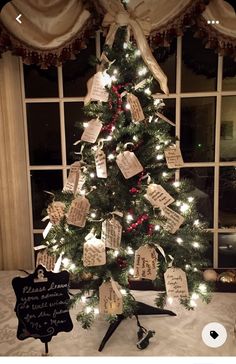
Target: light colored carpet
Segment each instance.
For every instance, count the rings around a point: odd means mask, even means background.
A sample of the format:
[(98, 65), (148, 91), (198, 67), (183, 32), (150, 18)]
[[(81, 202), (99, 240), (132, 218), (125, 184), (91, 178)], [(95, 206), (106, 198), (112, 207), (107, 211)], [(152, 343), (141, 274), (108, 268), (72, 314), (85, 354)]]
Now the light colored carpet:
[[(215, 293), (212, 302), (208, 305), (199, 302), (198, 307), (193, 311), (188, 311), (181, 307), (167, 307), (177, 313), (177, 317), (145, 316), (140, 316), (141, 323), (145, 328), (156, 330), (156, 335), (151, 339), (150, 344), (146, 349), (141, 351), (136, 347), (137, 337), (137, 328), (135, 318), (123, 321), (110, 339), (101, 353), (97, 351), (103, 336), (108, 328), (108, 323), (103, 320), (102, 317), (98, 318), (92, 328), (86, 331), (82, 329), (75, 319), (76, 313), (75, 309), (71, 311), (71, 315), (74, 325), (73, 331), (66, 333), (60, 333), (52, 339), (49, 345), (49, 350), (52, 356), (236, 356), (236, 339), (234, 335), (234, 328), (236, 317), (236, 293)], [(44, 350), (44, 346), (41, 341), (30, 338), (20, 342), (16, 337), (18, 321), (14, 312), (15, 300), (15, 295), (11, 285), (12, 278), (19, 275), (19, 272), (5, 271), (0, 271), (0, 356), (40, 356)], [(218, 322), (224, 325), (227, 331), (228, 336), (227, 340), (223, 346), (215, 349), (207, 347), (203, 342), (201, 338), (201, 333), (204, 326), (211, 322)], [(145, 303), (152, 304), (156, 294), (152, 291), (133, 291), (136, 298)]]

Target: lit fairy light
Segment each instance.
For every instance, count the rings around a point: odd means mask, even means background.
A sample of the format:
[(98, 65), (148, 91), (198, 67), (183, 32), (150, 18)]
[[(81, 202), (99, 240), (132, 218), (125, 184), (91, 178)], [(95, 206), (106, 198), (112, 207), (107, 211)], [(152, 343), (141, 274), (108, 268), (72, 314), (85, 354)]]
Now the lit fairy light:
[(89, 124), (87, 123), (89, 122), (83, 122), (83, 127), (86, 128), (87, 128)]
[(123, 44), (123, 48), (126, 49), (128, 48), (128, 45), (125, 41)]
[(192, 244), (195, 249), (196, 247), (196, 249), (200, 247), (200, 244), (197, 242), (193, 242)]
[[(57, 251), (58, 247), (58, 245), (56, 245), (52, 247), (53, 251)], [(61, 243), (62, 241), (63, 240), (61, 239), (66, 240), (64, 238), (61, 238), (60, 241)]]
[(93, 212), (90, 214), (91, 218), (96, 218), (96, 214), (97, 213)]
[(124, 289), (120, 289), (121, 294), (125, 296), (126, 294), (127, 296), (127, 291)]
[(162, 149), (161, 148), (161, 146), (160, 145), (156, 145), (155, 149), (158, 150)]
[(177, 200), (175, 204), (177, 205), (175, 206), (179, 206), (177, 207), (181, 206), (181, 201), (179, 201)]
[(180, 208), (180, 211), (184, 213), (187, 212), (190, 207), (188, 204), (184, 203), (183, 203)]
[(129, 270), (129, 274), (132, 275), (134, 274), (134, 268), (130, 268)]
[(201, 293), (206, 293), (207, 291), (207, 286), (203, 283), (201, 283), (198, 288)]
[(62, 237), (60, 240), (61, 243), (64, 243), (65, 241), (66, 240)]
[(193, 270), (194, 272), (198, 272), (198, 268), (197, 270), (196, 266)]
[(76, 267), (74, 263), (73, 262), (70, 266), (70, 270), (74, 271)]
[(131, 214), (127, 214), (126, 218), (127, 222), (129, 222), (133, 220), (133, 216)]
[(191, 299), (195, 300), (199, 299), (199, 295), (195, 292), (191, 295)]
[(112, 153), (108, 155), (108, 159), (111, 160), (113, 160), (115, 157)]
[(117, 81), (117, 77), (114, 75), (112, 75), (111, 78), (112, 82), (116, 82)]
[(95, 177), (95, 173), (91, 172), (90, 175), (91, 178), (94, 178)]
[(82, 303), (86, 303), (86, 297), (85, 296), (81, 296), (80, 302), (81, 301)]
[(148, 88), (147, 87), (144, 91), (147, 95), (151, 95), (151, 90)]
[(58, 241), (55, 239), (56, 238), (52, 239), (52, 243), (54, 244)]
[(166, 145), (168, 145), (170, 141), (167, 140), (163, 143)]
[(199, 226), (199, 220), (198, 219), (194, 221), (194, 225), (197, 226)]
[(197, 307), (197, 302), (196, 304), (195, 300), (191, 299), (190, 302), (190, 306), (193, 307)]
[(80, 193), (82, 196), (85, 196), (86, 192), (85, 190), (81, 190)]
[(129, 103), (128, 102), (125, 106), (126, 109), (129, 110), (131, 109), (131, 107)]
[(148, 70), (147, 69), (146, 67), (143, 67), (138, 70), (138, 75), (141, 76), (146, 74)]
[(154, 99), (154, 105), (157, 106), (163, 101), (160, 99)]
[(134, 56), (140, 56), (141, 54), (140, 50), (138, 49), (137, 49), (134, 54), (136, 55)]
[(95, 307), (94, 310), (94, 314), (97, 315), (99, 314), (99, 309)]
[(162, 160), (164, 157), (164, 155), (162, 154), (158, 154), (156, 157), (157, 160)]
[(186, 270), (190, 270), (191, 266), (188, 264), (186, 264), (185, 267)]
[(164, 177), (165, 177), (169, 174), (167, 172), (163, 172), (162, 175)]
[(192, 197), (188, 197), (188, 200), (190, 203), (194, 201), (194, 198)]
[(172, 297), (168, 297), (167, 300), (167, 302), (171, 305), (173, 302), (173, 298)]
[(129, 56), (129, 54), (126, 54), (125, 57), (128, 58)]
[(133, 140), (137, 142), (138, 140), (138, 138), (135, 134), (133, 137)]
[(159, 231), (160, 229), (160, 225), (156, 224), (154, 228), (155, 231)]
[(179, 181), (175, 181), (173, 184), (173, 186), (177, 188), (180, 187), (180, 182)]
[(89, 306), (85, 308), (85, 311), (88, 315), (92, 310), (93, 309)]
[(128, 246), (126, 250), (127, 252), (127, 254), (132, 255), (134, 254), (134, 250), (130, 247)]
[(68, 267), (70, 264), (70, 260), (67, 258), (63, 258), (62, 263), (64, 267)]
[(113, 254), (116, 258), (119, 254), (119, 251), (117, 250), (116, 249), (113, 253)]
[(118, 72), (118, 70), (116, 69), (115, 70), (114, 68), (113, 73), (115, 76)]
[(115, 130), (115, 126), (112, 126), (111, 130), (114, 131)]
[(176, 239), (176, 241), (178, 244), (182, 244), (183, 243), (183, 239), (179, 237)]
[(111, 135), (109, 135), (106, 139), (107, 141), (111, 141), (113, 139)]

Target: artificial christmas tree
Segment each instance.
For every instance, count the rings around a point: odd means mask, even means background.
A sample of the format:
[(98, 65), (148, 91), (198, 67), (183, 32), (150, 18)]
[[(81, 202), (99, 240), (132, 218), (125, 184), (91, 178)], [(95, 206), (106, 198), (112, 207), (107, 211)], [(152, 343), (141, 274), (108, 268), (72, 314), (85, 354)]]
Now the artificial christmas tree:
[[(123, 26), (118, 29), (112, 46), (105, 46), (96, 75), (88, 82), (88, 93), (85, 99), (85, 113), (90, 119), (78, 133), (79, 140), (75, 144), (77, 160), (71, 167), (67, 182), (61, 193), (55, 193), (53, 200), (47, 210), (51, 225), (44, 242), (49, 252), (56, 253), (59, 258), (57, 266), (70, 271), (73, 278), (80, 282), (80, 291), (72, 298), (72, 303), (82, 301), (84, 309), (76, 316), (83, 328), (89, 328), (98, 312), (105, 315), (110, 323), (115, 323), (111, 331), (117, 326), (122, 319), (136, 315), (142, 311), (130, 291), (132, 280), (141, 281), (152, 281), (153, 285), (163, 292), (157, 292), (156, 307), (163, 308), (168, 301), (177, 300), (189, 309), (193, 308), (198, 297), (208, 302), (210, 293), (209, 283), (203, 283), (201, 269), (209, 265), (204, 253), (208, 247), (206, 228), (195, 208), (195, 201), (191, 194), (192, 187), (188, 181), (175, 181), (175, 171), (182, 166), (183, 162), (177, 139), (174, 135), (172, 123), (162, 115), (163, 101), (152, 96), (156, 81), (145, 64), (140, 54), (140, 50), (127, 38), (127, 27)], [(154, 332), (148, 332), (140, 325), (139, 339), (146, 334), (147, 341), (137, 347), (144, 348)], [(161, 88), (167, 93), (167, 88), (164, 81)]]

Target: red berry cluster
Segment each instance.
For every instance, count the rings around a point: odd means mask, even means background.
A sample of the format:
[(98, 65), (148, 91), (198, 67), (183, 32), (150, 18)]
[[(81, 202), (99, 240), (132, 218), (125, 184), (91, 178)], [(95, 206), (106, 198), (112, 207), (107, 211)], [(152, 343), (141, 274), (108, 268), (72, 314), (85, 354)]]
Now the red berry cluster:
[(130, 232), (135, 229), (145, 221), (146, 221), (150, 218), (149, 217), (145, 212), (144, 214), (140, 215), (136, 221), (137, 222), (132, 223), (127, 229), (127, 230), (125, 231)]
[(123, 269), (127, 267), (128, 264), (127, 261), (124, 257), (120, 257), (118, 256), (116, 260), (117, 263), (119, 267)]

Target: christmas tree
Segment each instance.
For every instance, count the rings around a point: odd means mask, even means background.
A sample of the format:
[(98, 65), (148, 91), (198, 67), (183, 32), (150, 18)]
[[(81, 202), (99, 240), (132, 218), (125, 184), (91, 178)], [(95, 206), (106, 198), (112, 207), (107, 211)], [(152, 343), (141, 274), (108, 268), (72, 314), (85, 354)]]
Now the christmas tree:
[(209, 264), (204, 254), (208, 247), (207, 226), (201, 219), (196, 209), (196, 199), (190, 195), (194, 188), (187, 180), (175, 180), (175, 171), (183, 165), (178, 139), (174, 135), (173, 125), (163, 114), (163, 101), (152, 96), (157, 82), (144, 62), (139, 49), (128, 39), (126, 27), (119, 27), (112, 47), (105, 46), (99, 65), (99, 70), (88, 84), (88, 93), (84, 110), (89, 119), (78, 131), (78, 140), (75, 144), (76, 161), (71, 167), (67, 182), (62, 192), (56, 193), (47, 211), (52, 226), (44, 241), (49, 251), (57, 254), (60, 269), (68, 269), (71, 273), (71, 277), (81, 283), (79, 293), (74, 296), (73, 302), (82, 302), (83, 308), (77, 317), (83, 328), (89, 328), (98, 313), (105, 315), (109, 322), (114, 322), (121, 313), (125, 317), (132, 317), (136, 311), (136, 302), (130, 291), (132, 280), (141, 281), (151, 281), (158, 291), (155, 303), (157, 307), (163, 308), (169, 301), (176, 300), (188, 309), (194, 309), (196, 297), (208, 302), (210, 295), (210, 286), (203, 281), (201, 270)]

